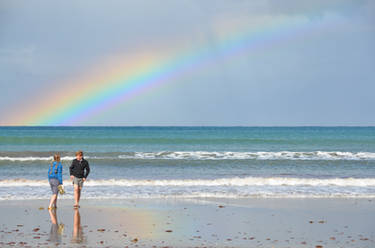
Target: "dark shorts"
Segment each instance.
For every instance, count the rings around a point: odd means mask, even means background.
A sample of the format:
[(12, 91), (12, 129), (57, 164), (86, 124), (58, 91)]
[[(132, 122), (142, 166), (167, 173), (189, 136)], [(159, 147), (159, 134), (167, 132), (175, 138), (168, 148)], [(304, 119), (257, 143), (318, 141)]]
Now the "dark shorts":
[(52, 193), (53, 194), (58, 194), (58, 185), (60, 184), (58, 179), (54, 178), (51, 178), (49, 181), (51, 187)]
[(74, 177), (73, 182), (74, 185), (78, 185), (78, 187), (82, 188), (83, 186), (83, 181), (84, 183), (83, 178), (80, 178)]

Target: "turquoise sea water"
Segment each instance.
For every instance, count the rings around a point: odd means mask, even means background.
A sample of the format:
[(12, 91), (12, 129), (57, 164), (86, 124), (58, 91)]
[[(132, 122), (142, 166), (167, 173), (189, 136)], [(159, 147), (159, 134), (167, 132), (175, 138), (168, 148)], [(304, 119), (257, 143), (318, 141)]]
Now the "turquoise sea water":
[(85, 196), (91, 198), (216, 197), (375, 197), (375, 127), (0, 127), (0, 199), (21, 199), (48, 198), (50, 193), (46, 176), (51, 157), (55, 152), (59, 152), (63, 158), (65, 184), (68, 192), (65, 197), (71, 197), (68, 168), (76, 150), (84, 150), (86, 159), (90, 162), (92, 172), (85, 186)]

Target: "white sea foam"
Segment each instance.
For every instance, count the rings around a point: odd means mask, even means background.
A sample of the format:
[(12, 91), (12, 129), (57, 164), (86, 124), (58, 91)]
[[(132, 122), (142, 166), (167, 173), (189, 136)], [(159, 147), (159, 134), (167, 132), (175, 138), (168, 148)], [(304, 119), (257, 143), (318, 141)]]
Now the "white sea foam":
[[(92, 160), (101, 159), (111, 160), (122, 159), (161, 159), (184, 160), (375, 160), (375, 153), (367, 152), (357, 152), (323, 151), (301, 152), (284, 151), (276, 152), (219, 152), (197, 151), (176, 151), (172, 152), (166, 151), (161, 152), (129, 152), (119, 155), (97, 156), (87, 156), (85, 157)], [(23, 157), (0, 156), (0, 161), (19, 161), (23, 162), (32, 161), (51, 161), (52, 157), (27, 156)], [(72, 156), (65, 156), (60, 159), (66, 161), (74, 159)]]
[[(206, 193), (186, 194), (176, 195), (154, 194), (142, 194), (138, 193), (134, 194), (125, 194), (121, 195), (117, 194), (110, 194), (96, 195), (89, 192), (85, 192), (85, 199), (105, 200), (106, 199), (128, 200), (135, 199), (188, 199), (211, 198), (225, 198), (229, 199), (260, 198), (290, 199), (303, 198), (362, 198), (373, 199), (375, 198), (375, 194), (348, 194), (344, 193), (324, 194), (271, 194), (273, 193), (265, 194), (257, 194), (239, 195), (235, 194), (215, 193)], [(42, 199), (46, 200), (50, 198), (50, 196), (47, 191), (46, 193), (35, 195), (14, 195), (0, 196), (0, 201), (5, 200), (29, 200)], [(72, 194), (67, 194), (62, 197), (65, 199), (74, 199)]]
[[(205, 186), (209, 187), (222, 186), (234, 186), (238, 187), (245, 186), (318, 186), (323, 187), (327, 186), (346, 187), (375, 187), (375, 178), (332, 178), (328, 179), (306, 178), (261, 177), (246, 177), (242, 178), (236, 177), (230, 178), (210, 179), (182, 179), (160, 180), (144, 180), (122, 179), (94, 180), (88, 180), (85, 184), (85, 186), (120, 186), (124, 187), (143, 186), (174, 186), (178, 187), (191, 186)], [(49, 185), (47, 180), (10, 179), (12, 180), (0, 180), (0, 187), (14, 187), (37, 186), (45, 186)]]
[(355, 153), (351, 152), (329, 151), (298, 152), (287, 151), (273, 152), (217, 152), (195, 151), (177, 151), (175, 152), (137, 152), (121, 155), (119, 155), (119, 158), (128, 159), (170, 159), (205, 160), (224, 160), (228, 159), (249, 160), (375, 160), (375, 153), (365, 152), (359, 152)]
[[(234, 177), (232, 178), (223, 178), (210, 180), (202, 179), (148, 180), (113, 179), (103, 180), (89, 180), (85, 183), (84, 192), (85, 198), (92, 199), (121, 199), (144, 198), (208, 198), (212, 197), (229, 198), (333, 198), (341, 197), (350, 198), (375, 198), (375, 178), (336, 178), (326, 179), (310, 178), (252, 177), (240, 178)], [(48, 180), (10, 179), (11, 180), (0, 180), (0, 200), (19, 199), (46, 199), (51, 195)], [(61, 197), (65, 198), (73, 198), (73, 186), (69, 183), (65, 182), (65, 189), (67, 193)]]
[[(172, 152), (166, 151), (161, 152), (129, 152), (121, 155), (99, 156), (86, 156), (87, 159), (95, 160), (99, 159), (103, 160), (130, 159), (158, 159), (181, 160), (375, 160), (375, 153), (367, 152), (356, 152), (324, 151), (302, 152), (283, 151), (277, 152), (219, 152), (197, 151), (176, 151)], [(52, 161), (52, 157), (44, 157), (32, 156), (22, 157), (0, 156), (0, 161), (18, 161), (22, 162), (33, 161)], [(75, 157), (67, 156), (60, 158), (64, 161), (73, 160)]]

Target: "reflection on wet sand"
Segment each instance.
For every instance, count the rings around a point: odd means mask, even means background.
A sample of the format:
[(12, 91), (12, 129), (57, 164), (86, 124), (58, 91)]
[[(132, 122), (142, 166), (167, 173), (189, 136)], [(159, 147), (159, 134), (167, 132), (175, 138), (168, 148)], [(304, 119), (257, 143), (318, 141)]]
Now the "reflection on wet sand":
[(64, 224), (58, 224), (57, 214), (55, 209), (50, 209), (49, 212), (51, 220), (51, 227), (49, 237), (49, 242), (57, 244), (60, 244), (61, 242), (61, 238), (64, 228)]
[(78, 209), (75, 209), (74, 212), (73, 229), (73, 233), (71, 242), (74, 243), (78, 243), (78, 244), (86, 242), (85, 238), (84, 237), (83, 230), (81, 224), (81, 217)]

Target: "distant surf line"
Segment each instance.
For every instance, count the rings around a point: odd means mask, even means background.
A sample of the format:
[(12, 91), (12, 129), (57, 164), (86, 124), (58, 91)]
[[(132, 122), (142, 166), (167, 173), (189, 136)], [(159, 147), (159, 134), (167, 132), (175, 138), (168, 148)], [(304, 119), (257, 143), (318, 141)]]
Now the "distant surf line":
[[(329, 160), (375, 160), (375, 153), (367, 152), (354, 152), (332, 151), (313, 151), (309, 152), (285, 151), (265, 152), (267, 151), (251, 152), (239, 152), (223, 151), (219, 152), (207, 151), (162, 151), (158, 152), (118, 152), (115, 156), (112, 152), (108, 155), (102, 154), (90, 154), (85, 157), (91, 160), (120, 160), (129, 159), (152, 160), (156, 159), (179, 160)], [(0, 161), (9, 161), (13, 162), (20, 161), (26, 162), (37, 161), (49, 161), (53, 158), (50, 156), (0, 156)], [(64, 161), (69, 161), (74, 159), (74, 156), (64, 156), (60, 158)]]

